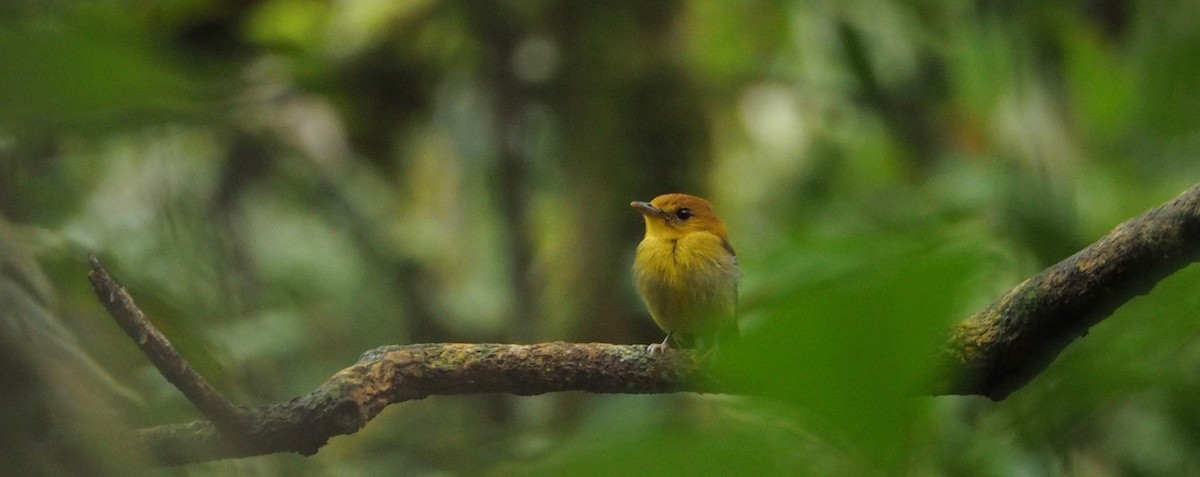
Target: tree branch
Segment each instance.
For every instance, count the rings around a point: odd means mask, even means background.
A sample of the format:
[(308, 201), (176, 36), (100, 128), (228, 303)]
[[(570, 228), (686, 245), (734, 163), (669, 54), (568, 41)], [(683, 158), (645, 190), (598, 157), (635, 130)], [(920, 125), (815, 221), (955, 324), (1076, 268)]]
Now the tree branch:
[(169, 465), (282, 452), (295, 452), (312, 455), (331, 437), (356, 432), (388, 405), (438, 395), (493, 393), (532, 395), (563, 391), (582, 391), (598, 393), (660, 393), (686, 391), (713, 391), (719, 387), (700, 376), (700, 363), (693, 353), (669, 351), (661, 355), (649, 355), (644, 345), (581, 344), (558, 342), (528, 345), (490, 344), (427, 344), (382, 347), (365, 353), (355, 365), (338, 372), (316, 390), (286, 402), (249, 410), (246, 415), (245, 434), (231, 438), (219, 435), (210, 423), (201, 421), (139, 430), (139, 441), (158, 461)]
[(237, 431), (243, 411), (226, 399), (189, 365), (160, 331), (149, 322), (142, 311), (137, 307), (132, 298), (107, 272), (93, 254), (89, 259), (92, 270), (89, 277), (96, 295), (109, 313), (133, 340), (164, 377), (183, 393), (186, 398), (204, 415), (223, 430)]
[(950, 371), (935, 391), (942, 394), (979, 394), (999, 401), (1026, 384), (1049, 365), (1065, 347), (1135, 296), (1149, 292), (1159, 281), (1200, 258), (1200, 183), (1171, 201), (1123, 223), (1093, 244), (1019, 284), (985, 309), (957, 325), (942, 353)]
[(339, 371), (316, 390), (287, 402), (250, 409), (236, 407), (217, 392), (183, 358), (93, 255), (89, 276), (99, 300), (156, 367), (210, 420), (138, 430), (137, 440), (158, 462), (170, 465), (284, 452), (312, 455), (333, 436), (355, 433), (388, 405), (435, 395), (494, 393), (532, 395), (562, 391), (584, 391), (598, 393), (656, 393), (716, 390), (720, 387), (701, 374), (701, 357), (696, 353), (673, 351), (652, 355), (644, 345), (580, 344), (558, 342), (529, 345), (485, 344), (427, 344), (382, 347), (366, 352), (355, 365)]
[[(606, 393), (736, 392), (702, 373), (703, 364), (697, 353), (673, 351), (653, 356), (641, 345), (549, 343), (529, 345), (483, 344), (427, 344), (382, 347), (365, 353), (357, 364), (338, 372), (314, 391), (284, 403), (249, 409), (233, 407), (194, 372), (93, 258), (92, 282), (102, 302), (168, 379), (214, 422), (237, 423), (216, 427), (205, 420), (139, 430), (138, 441), (164, 465), (283, 452), (314, 453), (333, 436), (355, 433), (387, 405), (437, 395), (496, 393), (531, 395), (562, 391)], [(1159, 280), (1200, 258), (1200, 185), (1196, 185), (1172, 201), (1124, 223), (1092, 245), (1018, 285), (987, 308), (956, 326), (941, 354), (948, 373), (932, 390), (934, 394), (980, 394), (999, 401), (1043, 370), (1063, 348), (1132, 297), (1149, 291)]]

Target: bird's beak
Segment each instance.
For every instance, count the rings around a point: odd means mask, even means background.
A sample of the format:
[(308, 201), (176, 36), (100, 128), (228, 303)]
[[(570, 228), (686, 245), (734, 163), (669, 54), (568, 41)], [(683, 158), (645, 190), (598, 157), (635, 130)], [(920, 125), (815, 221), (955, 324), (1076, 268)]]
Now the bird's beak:
[(635, 201), (630, 203), (630, 206), (647, 216), (666, 217), (662, 210), (654, 206), (647, 202)]

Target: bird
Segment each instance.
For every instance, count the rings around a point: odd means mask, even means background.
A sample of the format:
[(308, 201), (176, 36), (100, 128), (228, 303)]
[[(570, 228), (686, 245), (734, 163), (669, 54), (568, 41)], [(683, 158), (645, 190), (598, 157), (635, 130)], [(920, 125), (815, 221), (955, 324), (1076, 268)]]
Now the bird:
[(667, 334), (662, 343), (648, 345), (649, 352), (660, 353), (671, 347), (672, 340), (681, 347), (716, 349), (719, 344), (737, 339), (739, 333), (736, 316), (738, 282), (741, 276), (735, 252), (729, 241), (724, 223), (717, 217), (710, 202), (699, 197), (681, 193), (670, 193), (657, 196), (649, 202), (633, 201), (630, 206), (642, 214), (645, 224), (645, 235), (637, 247), (633, 270), (635, 284), (654, 321)]

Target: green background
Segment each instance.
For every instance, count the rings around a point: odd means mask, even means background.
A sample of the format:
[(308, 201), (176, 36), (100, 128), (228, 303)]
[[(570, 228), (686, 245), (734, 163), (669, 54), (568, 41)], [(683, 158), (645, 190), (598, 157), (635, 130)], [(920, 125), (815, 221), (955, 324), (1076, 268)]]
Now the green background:
[[(391, 407), (356, 435), (337, 437), (315, 456), (275, 455), (155, 471), (165, 475), (1145, 475), (1200, 475), (1200, 332), (1197, 270), (1186, 268), (1090, 331), (1026, 387), (999, 404), (977, 397), (917, 397), (946, 330), (1028, 276), (1086, 246), (1120, 222), (1169, 199), (1200, 179), (1200, 3), (1141, 1), (535, 1), (15, 1), (0, 6), (0, 231), (5, 341), (35, 343), (0, 359), (12, 371), (27, 360), (72, 374), (0, 372), (5, 442), (0, 471), (123, 474), (137, 463), (117, 429), (195, 420), (197, 413), (148, 363), (103, 311), (88, 287), (86, 255), (95, 252), (192, 363), (235, 402), (251, 405), (283, 401), (313, 388), (375, 346), (404, 343), (587, 341), (646, 344), (661, 339), (632, 286), (629, 268), (643, 225), (628, 203), (668, 192), (690, 192), (713, 201), (743, 266), (740, 313), (745, 340), (721, 371), (770, 397), (553, 395), (434, 397)], [(54, 389), (126, 395), (118, 417), (32, 419), (59, 413)], [(82, 423), (46, 435), (44, 422)]]

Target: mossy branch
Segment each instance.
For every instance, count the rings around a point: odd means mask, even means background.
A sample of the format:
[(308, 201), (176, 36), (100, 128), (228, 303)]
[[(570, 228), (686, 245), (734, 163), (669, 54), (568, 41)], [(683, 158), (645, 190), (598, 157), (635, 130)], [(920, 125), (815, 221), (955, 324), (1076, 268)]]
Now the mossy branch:
[(1065, 347), (1132, 298), (1150, 291), (1159, 281), (1200, 258), (1200, 183), (1170, 201), (1121, 224), (1093, 244), (1019, 284), (982, 311), (958, 324), (953, 330), (943, 353), (948, 368), (947, 379), (938, 386), (936, 393), (982, 395), (998, 401), (1022, 387), (1048, 366)]
[[(283, 403), (256, 408), (235, 408), (209, 388), (181, 359), (163, 369), (156, 347), (170, 347), (169, 341), (153, 339), (148, 350), (144, 336), (162, 337), (144, 318), (131, 325), (121, 324), (163, 372), (211, 421), (162, 426), (138, 431), (138, 441), (162, 464), (178, 464), (282, 452), (314, 453), (332, 437), (356, 432), (388, 405), (435, 395), (498, 393), (529, 395), (563, 391), (610, 393), (734, 392), (702, 374), (702, 362), (696, 353), (676, 351), (654, 356), (641, 345), (550, 343), (527, 345), (487, 344), (426, 344), (382, 347), (365, 353), (359, 362), (339, 372), (314, 391)], [(946, 378), (933, 386), (932, 394), (980, 394), (999, 401), (1043, 371), (1062, 349), (1131, 298), (1150, 290), (1159, 280), (1200, 258), (1200, 185), (1196, 185), (1172, 201), (1124, 223), (1092, 245), (1018, 285), (987, 308), (956, 326), (942, 352)], [(121, 287), (94, 261), (94, 283), (98, 296), (121, 323), (121, 314), (141, 315)]]
[(139, 431), (139, 441), (158, 461), (169, 465), (282, 452), (313, 454), (332, 437), (356, 432), (388, 405), (439, 395), (504, 393), (527, 396), (560, 391), (582, 391), (598, 393), (661, 393), (687, 391), (713, 391), (719, 387), (700, 376), (700, 363), (692, 353), (672, 351), (657, 355), (648, 354), (645, 345), (588, 344), (558, 342), (527, 345), (495, 344), (426, 344), (381, 347), (365, 353), (355, 365), (339, 371), (316, 390), (286, 402), (247, 410), (240, 435), (220, 431), (206, 421), (164, 426)]

